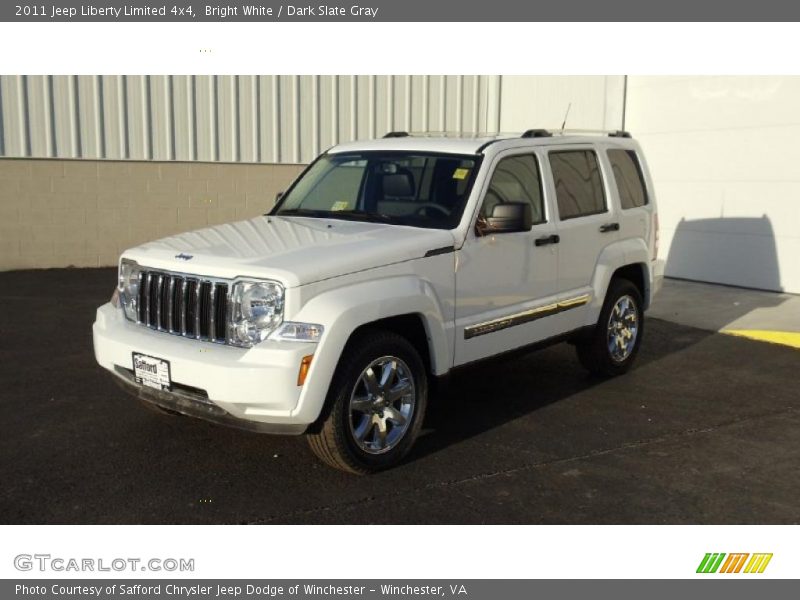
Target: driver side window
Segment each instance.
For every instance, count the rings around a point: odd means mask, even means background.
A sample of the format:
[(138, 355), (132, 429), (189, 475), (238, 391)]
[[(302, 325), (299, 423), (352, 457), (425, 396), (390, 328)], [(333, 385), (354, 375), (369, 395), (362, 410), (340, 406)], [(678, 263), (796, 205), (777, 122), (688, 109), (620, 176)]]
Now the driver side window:
[(480, 218), (490, 217), (496, 205), (511, 202), (526, 202), (530, 204), (534, 225), (546, 222), (543, 200), (540, 171), (536, 155), (521, 155), (502, 159), (497, 165), (493, 174), (480, 211)]

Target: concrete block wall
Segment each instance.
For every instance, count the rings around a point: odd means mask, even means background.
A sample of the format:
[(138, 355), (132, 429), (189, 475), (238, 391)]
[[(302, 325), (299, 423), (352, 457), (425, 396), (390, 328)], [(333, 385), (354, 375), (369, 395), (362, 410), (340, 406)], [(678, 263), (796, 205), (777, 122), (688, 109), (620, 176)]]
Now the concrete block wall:
[(285, 189), (302, 170), (303, 165), (155, 162), (88, 160), (0, 159), (0, 270), (60, 267), (91, 267), (115, 265), (121, 252), (130, 247), (150, 240), (210, 225), (243, 219), (262, 214), (273, 205), (276, 194)]

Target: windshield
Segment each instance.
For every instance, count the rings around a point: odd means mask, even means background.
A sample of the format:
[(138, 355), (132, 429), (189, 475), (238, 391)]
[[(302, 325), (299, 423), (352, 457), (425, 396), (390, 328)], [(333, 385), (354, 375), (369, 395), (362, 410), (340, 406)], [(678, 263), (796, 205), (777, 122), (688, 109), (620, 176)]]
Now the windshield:
[(452, 229), (458, 225), (477, 170), (478, 156), (397, 152), (365, 152), (354, 154), (326, 154), (318, 159), (281, 199), (271, 214), (283, 216), (302, 216), (371, 221), (430, 228)]

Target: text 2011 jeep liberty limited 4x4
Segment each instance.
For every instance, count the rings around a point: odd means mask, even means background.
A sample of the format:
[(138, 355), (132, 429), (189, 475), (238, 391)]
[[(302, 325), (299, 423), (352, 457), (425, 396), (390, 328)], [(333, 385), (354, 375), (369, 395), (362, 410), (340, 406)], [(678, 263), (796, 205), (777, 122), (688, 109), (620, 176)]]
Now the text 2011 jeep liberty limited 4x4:
[(644, 313), (661, 280), (657, 260), (657, 214), (652, 184), (639, 145), (625, 132), (597, 135), (552, 134), (545, 130), (530, 130), (521, 135), (461, 138), (417, 136), (395, 131), (382, 139), (340, 144), (319, 156), (291, 186), (268, 215), (174, 236), (127, 250), (120, 259), (118, 285), (110, 303), (99, 307), (93, 330), (96, 360), (150, 406), (254, 431), (307, 435), (315, 455), (331, 466), (355, 473), (370, 472), (398, 464), (417, 438), (428, 403), (431, 382), (458, 367), (534, 344), (567, 340), (575, 343), (581, 363), (594, 374), (613, 375), (625, 372), (635, 359), (643, 335)]

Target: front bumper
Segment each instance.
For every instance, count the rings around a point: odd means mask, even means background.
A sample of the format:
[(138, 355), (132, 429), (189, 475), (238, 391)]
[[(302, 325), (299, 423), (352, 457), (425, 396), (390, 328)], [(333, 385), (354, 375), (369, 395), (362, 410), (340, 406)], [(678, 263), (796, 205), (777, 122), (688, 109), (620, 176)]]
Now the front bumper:
[(118, 377), (114, 379), (122, 389), (144, 401), (161, 408), (179, 413), (183, 415), (202, 419), (213, 423), (244, 430), (260, 433), (291, 435), (299, 435), (305, 433), (308, 425), (302, 424), (280, 423), (268, 423), (238, 418), (233, 416), (209, 400), (202, 394), (196, 394), (184, 389), (178, 388), (172, 391), (161, 391), (136, 383), (132, 372), (127, 369), (117, 368), (115, 372)]
[[(97, 362), (115, 376), (125, 389), (147, 401), (167, 409), (218, 423), (255, 431), (292, 434), (302, 433), (314, 419), (314, 411), (299, 411), (303, 388), (296, 384), (302, 357), (315, 353), (317, 344), (297, 342), (264, 342), (250, 349), (246, 349), (199, 341), (155, 331), (127, 321), (121, 311), (106, 303), (98, 309), (93, 329), (94, 349)], [(132, 373), (132, 355), (134, 351), (169, 361), (173, 392), (158, 391), (135, 383)]]

